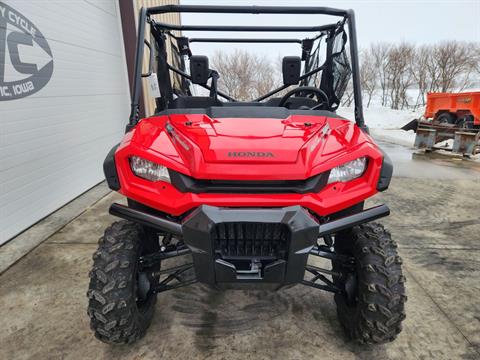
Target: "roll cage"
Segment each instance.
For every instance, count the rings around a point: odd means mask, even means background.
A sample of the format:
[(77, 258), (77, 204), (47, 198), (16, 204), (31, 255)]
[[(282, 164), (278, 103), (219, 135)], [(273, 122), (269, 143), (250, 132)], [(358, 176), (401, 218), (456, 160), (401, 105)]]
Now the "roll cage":
[[(334, 72), (339, 70), (333, 67), (332, 55), (343, 54), (343, 62), (350, 62), (342, 65), (351, 67), (355, 110), (355, 123), (361, 128), (366, 129), (363, 117), (359, 65), (354, 10), (344, 10), (326, 7), (290, 7), (268, 6), (214, 6), (192, 5), (167, 5), (140, 9), (139, 17), (131, 107), (127, 132), (139, 122), (139, 105), (142, 77), (150, 77), (156, 68), (161, 96), (156, 99), (157, 110), (166, 110), (174, 95), (191, 95), (189, 87), (192, 76), (186, 72), (183, 56), (193, 56), (188, 45), (195, 42), (234, 43), (299, 43), (302, 48), (303, 73), (299, 78), (299, 84), (306, 87), (314, 85), (313, 77), (322, 72), (320, 88), (335, 98), (337, 108), (340, 101), (336, 96), (333, 81)], [(152, 16), (167, 13), (217, 13), (240, 14), (290, 14), (294, 15), (309, 14), (329, 15), (341, 18), (337, 23), (315, 26), (239, 26), (217, 25), (182, 25), (157, 22)], [(191, 38), (174, 35), (175, 30), (182, 31), (276, 32), (306, 32), (317, 33), (314, 37), (305, 39), (283, 38)], [(318, 64), (318, 57), (314, 56), (314, 41), (322, 37), (326, 37), (327, 49), (327, 57), (323, 64)], [(211, 85), (195, 83), (211, 91), (210, 95), (220, 96), (230, 102), (237, 102), (232, 97), (216, 89), (217, 75), (212, 77)], [(174, 39), (176, 43), (170, 43), (179, 56), (173, 66), (167, 62), (167, 37)], [(258, 103), (287, 88), (293, 84), (285, 84), (253, 100)], [(141, 73), (145, 45), (150, 49), (149, 69), (146, 74)], [(145, 40), (146, 24), (150, 24), (151, 42)], [(172, 87), (171, 74), (180, 77), (176, 89)], [(347, 39), (346, 26), (348, 30), (350, 60), (346, 55), (345, 46)], [(334, 50), (339, 45), (337, 39), (341, 39), (341, 48)], [(346, 87), (345, 83), (339, 85)]]

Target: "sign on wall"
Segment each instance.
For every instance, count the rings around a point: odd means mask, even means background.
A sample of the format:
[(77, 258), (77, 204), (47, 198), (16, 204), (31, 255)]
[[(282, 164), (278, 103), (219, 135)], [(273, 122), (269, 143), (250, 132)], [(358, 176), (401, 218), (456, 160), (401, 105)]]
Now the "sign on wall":
[(46, 39), (35, 25), (23, 15), (11, 7), (1, 2), (0, 3), (0, 101), (12, 100), (22, 98), (33, 94), (41, 90), (49, 81), (53, 73), (53, 56), (49, 45)]

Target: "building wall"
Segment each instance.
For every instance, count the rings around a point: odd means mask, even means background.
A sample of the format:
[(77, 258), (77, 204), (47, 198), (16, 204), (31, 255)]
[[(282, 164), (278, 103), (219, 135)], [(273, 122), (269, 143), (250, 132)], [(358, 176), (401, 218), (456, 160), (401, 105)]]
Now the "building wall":
[[(102, 162), (109, 149), (121, 138), (129, 113), (129, 93), (122, 34), (117, 0), (52, 1), (48, 0), (24, 1), (0, 0), (0, 244), (4, 242), (103, 180)], [(26, 92), (16, 99), (12, 98), (13, 84), (22, 85), (15, 88), (19, 91), (23, 88)]]

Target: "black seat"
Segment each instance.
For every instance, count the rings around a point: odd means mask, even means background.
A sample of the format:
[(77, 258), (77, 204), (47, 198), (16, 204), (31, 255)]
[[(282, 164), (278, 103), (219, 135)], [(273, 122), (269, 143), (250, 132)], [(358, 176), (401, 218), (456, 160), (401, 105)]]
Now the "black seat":
[(214, 106), (222, 106), (222, 102), (212, 97), (188, 96), (183, 96), (175, 99), (171, 102), (168, 107), (172, 109), (187, 108), (206, 108)]

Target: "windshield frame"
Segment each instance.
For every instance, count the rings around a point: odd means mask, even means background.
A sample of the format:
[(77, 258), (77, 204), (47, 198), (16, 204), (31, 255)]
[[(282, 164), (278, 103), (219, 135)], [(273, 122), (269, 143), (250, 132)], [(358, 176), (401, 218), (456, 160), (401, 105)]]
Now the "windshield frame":
[[(145, 29), (147, 24), (154, 22), (156, 26), (166, 31), (170, 30), (201, 31), (275, 32), (312, 32), (317, 33), (334, 29), (338, 26), (338, 23), (314, 26), (242, 26), (208, 25), (187, 25), (169, 24), (161, 22), (156, 22), (150, 17), (154, 15), (170, 13), (217, 13), (240, 14), (314, 14), (329, 15), (340, 18), (347, 24), (349, 41), (350, 57), (355, 109), (354, 114), (356, 125), (363, 129), (367, 129), (364, 121), (363, 112), (357, 41), (354, 11), (325, 7), (303, 7), (267, 6), (222, 6), (200, 5), (167, 5), (147, 8), (141, 8), (139, 16), (134, 76), (131, 103), (131, 109), (127, 131), (134, 127), (139, 122), (139, 104), (141, 89), (142, 69), (145, 41)], [(179, 69), (174, 69), (170, 65), (167, 69), (178, 73)], [(267, 94), (255, 100), (259, 101), (271, 95)], [(181, 73), (180, 75), (184, 76), (189, 74)], [(235, 43), (235, 39), (229, 39)], [(223, 39), (224, 43), (229, 40)], [(282, 39), (290, 41), (292, 39)], [(264, 41), (269, 39), (260, 39)]]

